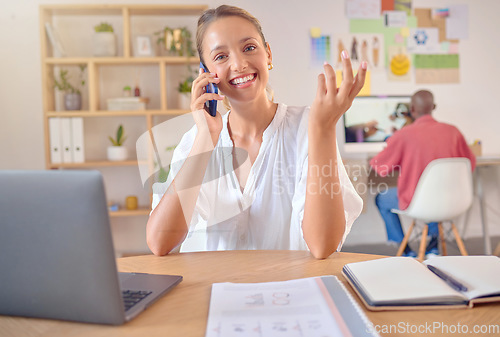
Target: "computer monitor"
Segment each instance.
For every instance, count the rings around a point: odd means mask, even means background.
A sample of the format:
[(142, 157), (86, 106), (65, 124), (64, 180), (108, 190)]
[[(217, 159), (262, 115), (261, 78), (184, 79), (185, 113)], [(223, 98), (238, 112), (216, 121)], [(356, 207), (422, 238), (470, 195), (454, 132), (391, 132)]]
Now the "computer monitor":
[(413, 121), (409, 113), (411, 96), (360, 96), (355, 98), (351, 107), (344, 115), (344, 152), (349, 153), (379, 153), (386, 145), (385, 141), (389, 137), (396, 131), (409, 124)]

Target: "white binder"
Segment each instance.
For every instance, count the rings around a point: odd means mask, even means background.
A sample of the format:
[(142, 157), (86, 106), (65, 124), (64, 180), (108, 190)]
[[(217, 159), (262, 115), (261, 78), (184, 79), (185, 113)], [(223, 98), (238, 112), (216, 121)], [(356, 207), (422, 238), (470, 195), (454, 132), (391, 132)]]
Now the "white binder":
[(85, 161), (84, 150), (84, 136), (83, 117), (72, 117), (71, 120), (71, 128), (72, 144), (73, 162), (78, 163), (82, 163)]
[(62, 162), (65, 163), (72, 163), (73, 161), (73, 156), (71, 136), (71, 118), (60, 118), (61, 122), (61, 132), (62, 154)]
[(50, 153), (50, 159), (52, 164), (57, 164), (62, 163), (62, 159), (61, 136), (61, 125), (60, 118), (55, 117), (53, 118), (49, 118), (49, 131)]

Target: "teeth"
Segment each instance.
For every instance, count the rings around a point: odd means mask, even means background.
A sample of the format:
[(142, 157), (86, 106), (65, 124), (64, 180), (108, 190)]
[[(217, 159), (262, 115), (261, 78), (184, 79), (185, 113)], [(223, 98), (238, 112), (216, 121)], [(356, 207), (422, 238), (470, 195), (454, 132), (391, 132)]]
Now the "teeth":
[(234, 84), (241, 84), (251, 80), (255, 77), (254, 76), (252, 73), (252, 75), (248, 75), (244, 77), (238, 78), (231, 81)]

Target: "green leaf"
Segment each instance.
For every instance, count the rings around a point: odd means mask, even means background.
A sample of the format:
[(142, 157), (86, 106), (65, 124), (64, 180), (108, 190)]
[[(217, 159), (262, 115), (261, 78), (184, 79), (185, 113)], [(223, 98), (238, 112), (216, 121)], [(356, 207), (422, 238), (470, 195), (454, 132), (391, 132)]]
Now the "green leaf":
[(111, 142), (113, 146), (119, 146), (114, 139), (110, 136), (108, 136), (108, 137)]

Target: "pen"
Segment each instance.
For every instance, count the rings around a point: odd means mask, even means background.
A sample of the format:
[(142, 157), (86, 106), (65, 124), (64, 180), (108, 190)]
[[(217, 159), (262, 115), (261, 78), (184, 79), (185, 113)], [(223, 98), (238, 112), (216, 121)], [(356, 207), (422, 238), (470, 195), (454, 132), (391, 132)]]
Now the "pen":
[(454, 289), (458, 291), (464, 292), (468, 290), (468, 288), (461, 283), (457, 281), (437, 268), (431, 265), (426, 266), (435, 274), (443, 280)]

